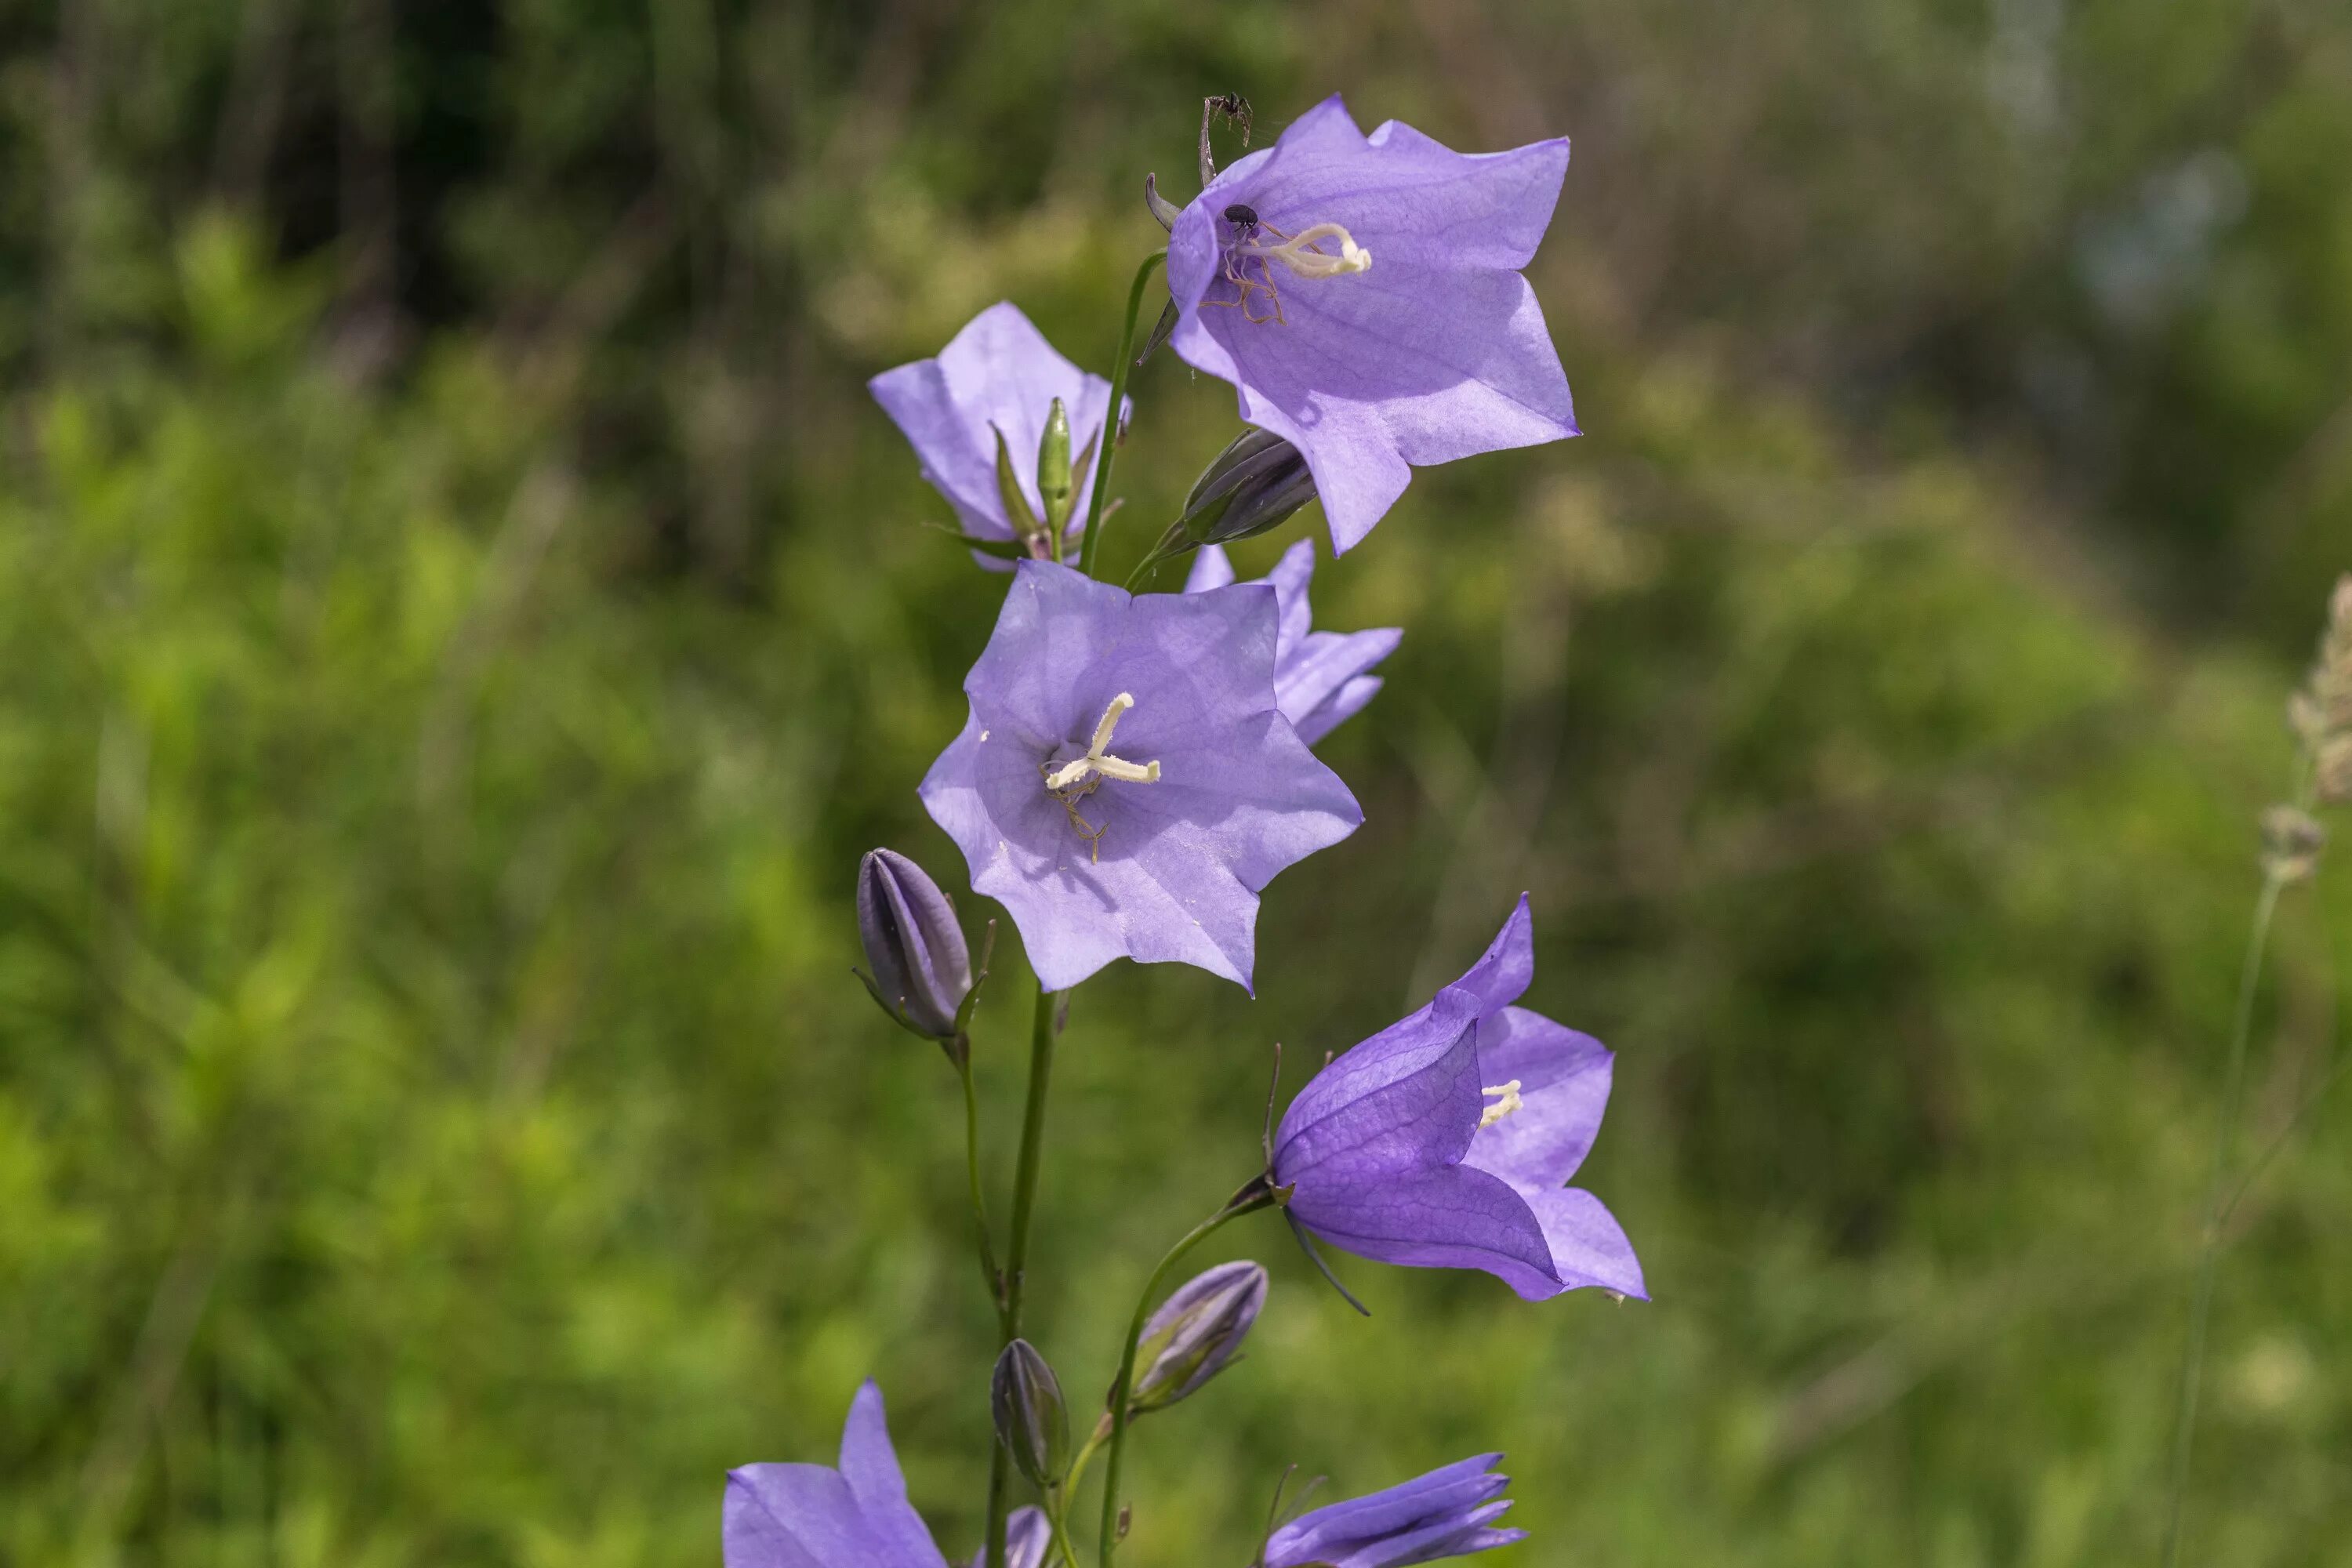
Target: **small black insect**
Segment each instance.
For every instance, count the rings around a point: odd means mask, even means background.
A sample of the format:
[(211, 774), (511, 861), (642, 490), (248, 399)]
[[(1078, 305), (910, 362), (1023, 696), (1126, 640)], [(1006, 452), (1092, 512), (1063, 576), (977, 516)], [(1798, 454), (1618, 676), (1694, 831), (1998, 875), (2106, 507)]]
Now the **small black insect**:
[(1259, 220), (1256, 211), (1249, 205), (1238, 203), (1227, 206), (1223, 214), (1226, 221), (1239, 227), (1245, 227), (1256, 225)]

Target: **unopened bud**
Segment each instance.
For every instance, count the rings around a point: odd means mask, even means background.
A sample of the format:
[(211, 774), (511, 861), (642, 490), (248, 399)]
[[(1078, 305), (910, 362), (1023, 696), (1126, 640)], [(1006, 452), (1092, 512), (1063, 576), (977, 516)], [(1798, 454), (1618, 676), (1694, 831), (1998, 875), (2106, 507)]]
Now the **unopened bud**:
[(1239, 1260), (1207, 1270), (1175, 1291), (1148, 1321), (1139, 1349), (1139, 1368), (1129, 1397), (1130, 1416), (1163, 1408), (1190, 1395), (1233, 1361), (1265, 1304), (1268, 1289), (1267, 1272), (1255, 1262)]
[(1075, 497), (1070, 423), (1063, 400), (1056, 396), (1052, 402), (1038, 451), (1036, 479), (1045, 514), (1045, 521), (1048, 535), (1057, 535), (1067, 522)]
[(1267, 430), (1252, 428), (1234, 440), (1202, 472), (1188, 496), (1178, 527), (1188, 546), (1229, 542), (1268, 531), (1316, 498), (1315, 481), (1305, 458), (1293, 445)]
[(912, 1032), (944, 1042), (956, 1037), (959, 1012), (973, 984), (967, 944), (948, 896), (911, 860), (889, 849), (874, 849), (861, 860), (856, 902), (860, 938), (872, 974), (866, 982), (886, 1011)]
[(998, 1359), (992, 1378), (991, 1403), (996, 1433), (1023, 1475), (1042, 1489), (1058, 1484), (1067, 1471), (1070, 1457), (1069, 1423), (1059, 1383), (1044, 1357), (1025, 1340), (1016, 1339), (1008, 1343)]

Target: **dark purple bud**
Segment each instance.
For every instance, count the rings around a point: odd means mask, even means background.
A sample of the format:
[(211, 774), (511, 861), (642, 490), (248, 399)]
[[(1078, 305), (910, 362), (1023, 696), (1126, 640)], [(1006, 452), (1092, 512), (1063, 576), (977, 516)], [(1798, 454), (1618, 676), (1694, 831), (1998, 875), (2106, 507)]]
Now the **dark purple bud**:
[(996, 1433), (1023, 1475), (1041, 1489), (1057, 1485), (1066, 1473), (1071, 1457), (1067, 1411), (1057, 1379), (1044, 1357), (1025, 1340), (1016, 1339), (1008, 1343), (998, 1359), (992, 1377), (991, 1404)]
[(1303, 455), (1288, 442), (1266, 430), (1251, 428), (1232, 442), (1201, 475), (1187, 498), (1180, 524), (1183, 540), (1189, 546), (1229, 542), (1269, 531), (1317, 497), (1314, 479)]
[(934, 1039), (950, 1040), (958, 1034), (958, 1013), (973, 984), (968, 950), (950, 900), (915, 863), (889, 849), (875, 849), (862, 858), (857, 895), (857, 913), (861, 940), (873, 975), (867, 983), (887, 1011), (912, 1031)]
[(1175, 1291), (1149, 1320), (1139, 1351), (1139, 1367), (1129, 1404), (1130, 1416), (1166, 1407), (1190, 1395), (1232, 1362), (1265, 1304), (1268, 1289), (1267, 1272), (1255, 1261), (1238, 1260), (1205, 1271)]

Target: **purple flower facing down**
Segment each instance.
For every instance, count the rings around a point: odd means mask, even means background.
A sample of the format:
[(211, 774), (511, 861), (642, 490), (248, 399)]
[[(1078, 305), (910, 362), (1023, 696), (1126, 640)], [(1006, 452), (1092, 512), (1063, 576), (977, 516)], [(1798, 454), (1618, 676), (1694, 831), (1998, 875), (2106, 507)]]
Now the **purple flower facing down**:
[(1493, 1525), (1512, 1505), (1499, 1497), (1508, 1478), (1492, 1472), (1502, 1455), (1489, 1454), (1458, 1462), (1380, 1493), (1310, 1511), (1272, 1531), (1259, 1560), (1263, 1568), (1398, 1568), (1478, 1552), (1524, 1539), (1527, 1531)]
[(965, 852), (975, 890), (1002, 901), (1019, 927), (1034, 969), (1048, 990), (1066, 989), (1116, 958), (1189, 963), (1249, 985), (1258, 893), (1282, 868), (1348, 836), (1362, 818), (1346, 786), (1307, 750), (1276, 705), (1276, 594), (1261, 584), (1198, 594), (1131, 595), (1052, 563), (1021, 562), (991, 641), (965, 679), (971, 716), (919, 786), (927, 809)]
[[(1384, 682), (1367, 672), (1400, 646), (1401, 629), (1385, 628), (1345, 634), (1312, 631), (1307, 589), (1314, 570), (1315, 552), (1311, 538), (1292, 543), (1265, 580), (1276, 589), (1279, 609), (1275, 676), (1276, 704), (1300, 738), (1311, 746), (1369, 702)], [(1223, 549), (1210, 544), (1198, 551), (1184, 587), (1188, 595), (1232, 584), (1236, 575)]]
[(946, 1568), (945, 1559), (908, 1499), (904, 1480), (887, 1434), (882, 1395), (871, 1380), (857, 1392), (845, 1426), (838, 1469), (811, 1464), (754, 1464), (730, 1471), (723, 1510), (723, 1553), (726, 1568)]
[(1177, 216), (1170, 238), (1167, 276), (1180, 319), (1170, 342), (1187, 363), (1236, 385), (1242, 419), (1287, 438), (1306, 454), (1339, 551), (1359, 543), (1408, 485), (1410, 468), (1578, 435), (1569, 386), (1532, 290), (1522, 274), (1549, 226), (1570, 155), (1566, 140), (1550, 140), (1493, 154), (1462, 155), (1393, 121), (1363, 136), (1336, 95), (1292, 123), (1275, 146), (1234, 162)]
[(1531, 922), (1525, 896), (1481, 961), (1422, 1010), (1347, 1051), (1309, 1082), (1284, 1114), (1274, 1148), (1271, 1184), (1291, 1189), (1286, 1214), (1302, 1229), (1364, 1258), (1414, 1267), (1479, 1268), (1498, 1276), (1527, 1300), (1543, 1300), (1575, 1288), (1596, 1287), (1646, 1299), (1641, 1267), (1617, 1222), (1590, 1193), (1562, 1185), (1580, 1165), (1600, 1129), (1610, 1087), (1612, 1055), (1595, 1039), (1512, 1005), (1533, 979)]
[[(1013, 542), (1018, 534), (998, 479), (998, 438), (1001, 434), (1012, 472), (1034, 519), (1048, 515), (1035, 476), (1052, 403), (1060, 398), (1066, 410), (1073, 452), (1090, 451), (1100, 438), (1109, 404), (1109, 384), (1064, 358), (1014, 305), (1002, 301), (981, 312), (936, 357), (896, 367), (871, 379), (868, 389), (919, 453), (924, 477), (950, 501), (967, 535), (996, 542)], [(1085, 513), (1093, 477), (1090, 462), (1076, 468), (1067, 533), (1074, 536)]]

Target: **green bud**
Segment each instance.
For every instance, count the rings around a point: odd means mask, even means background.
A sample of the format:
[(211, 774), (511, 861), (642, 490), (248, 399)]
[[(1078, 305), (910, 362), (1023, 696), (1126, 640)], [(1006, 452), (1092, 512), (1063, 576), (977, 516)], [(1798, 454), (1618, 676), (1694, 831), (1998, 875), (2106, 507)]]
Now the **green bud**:
[(1023, 1475), (1041, 1489), (1057, 1485), (1067, 1472), (1071, 1456), (1069, 1427), (1066, 1405), (1058, 1382), (1045, 1358), (1026, 1340), (1015, 1339), (1005, 1347), (995, 1365), (992, 1378), (991, 1405), (996, 1433)]
[(1058, 396), (1052, 403), (1040, 444), (1036, 474), (1038, 489), (1045, 507), (1046, 529), (1050, 536), (1059, 537), (1068, 521), (1075, 499), (1070, 428), (1066, 407)]

